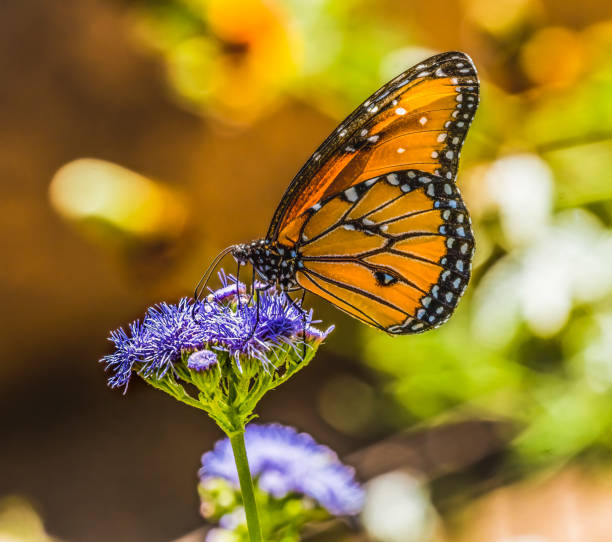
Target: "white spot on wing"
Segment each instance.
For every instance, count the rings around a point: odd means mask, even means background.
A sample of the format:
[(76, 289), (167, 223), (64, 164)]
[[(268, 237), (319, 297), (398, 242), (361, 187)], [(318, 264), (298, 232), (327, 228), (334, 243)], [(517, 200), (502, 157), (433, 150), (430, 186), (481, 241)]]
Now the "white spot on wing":
[(353, 202), (357, 201), (358, 198), (358, 194), (355, 188), (351, 187), (352, 188), (346, 189), (344, 193), (349, 202)]
[(393, 174), (389, 174), (386, 176), (387, 180), (391, 185), (395, 186), (399, 185), (399, 179), (397, 175), (392, 173)]

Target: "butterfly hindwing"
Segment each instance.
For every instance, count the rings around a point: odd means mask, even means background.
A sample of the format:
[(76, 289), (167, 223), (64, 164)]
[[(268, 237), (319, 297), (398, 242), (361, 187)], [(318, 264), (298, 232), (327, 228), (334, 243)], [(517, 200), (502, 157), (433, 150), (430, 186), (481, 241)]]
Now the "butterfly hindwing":
[(454, 183), (442, 177), (414, 169), (408, 169), (385, 174), (359, 183), (315, 205), (306, 211), (294, 243), (301, 256), (302, 267), (295, 273), (299, 285), (321, 296), (362, 321), (394, 334), (416, 333), (435, 327), (450, 317), (469, 280), (474, 243), (468, 214)]
[(317, 294), (363, 322), (393, 334), (419, 333), (440, 325), (450, 317), (465, 289), (470, 276), (474, 245), (469, 217), (455, 182), (460, 152), (479, 101), (479, 83), (474, 65), (467, 55), (456, 51), (435, 56), (404, 72), (381, 88), (352, 113), (323, 143), (291, 182), (274, 215), (265, 239), (232, 247), (231, 252), (240, 264), (251, 263), (266, 284), (274, 284), (287, 291), (303, 288)]
[(381, 88), (350, 115), (324, 142), (295, 177), (284, 196), (274, 216), (267, 237), (286, 243), (304, 221), (303, 213), (310, 207), (370, 178), (399, 170), (416, 169), (454, 182), (457, 171), (459, 154), (478, 104), (479, 86), (476, 70), (470, 58), (462, 52), (450, 52), (435, 56), (404, 72)]

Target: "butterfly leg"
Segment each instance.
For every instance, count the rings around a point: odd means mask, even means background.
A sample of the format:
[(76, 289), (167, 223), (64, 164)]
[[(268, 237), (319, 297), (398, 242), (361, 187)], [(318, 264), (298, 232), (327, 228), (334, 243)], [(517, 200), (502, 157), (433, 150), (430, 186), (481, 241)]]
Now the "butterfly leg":
[(300, 308), (302, 312), (302, 340), (303, 346), (302, 359), (305, 359), (306, 353), (306, 314), (303, 308), (303, 305), (306, 293), (306, 289), (303, 289), (302, 294), (300, 301)]
[(238, 307), (238, 311), (240, 311), (242, 307), (241, 306), (240, 284), (239, 277), (240, 273), (241, 263), (237, 261), (236, 282), (236, 292), (238, 301), (237, 303)]
[[(300, 311), (302, 318), (302, 340), (303, 346), (302, 359), (304, 359), (306, 354), (306, 314), (303, 308), (303, 304), (306, 292), (304, 288), (299, 287), (289, 290), (284, 290), (285, 295), (290, 304)], [(302, 289), (302, 294), (300, 299), (299, 304), (293, 299), (289, 296), (289, 292), (297, 291)]]
[(259, 287), (256, 286), (255, 279), (255, 269), (253, 268), (252, 284), (251, 289), (251, 299), (249, 303), (254, 299), (256, 304), (256, 320), (254, 325), (249, 335), (245, 340), (245, 343), (252, 339), (256, 331), (260, 321), (260, 304), (259, 293), (266, 290), (270, 287), (264, 284)]

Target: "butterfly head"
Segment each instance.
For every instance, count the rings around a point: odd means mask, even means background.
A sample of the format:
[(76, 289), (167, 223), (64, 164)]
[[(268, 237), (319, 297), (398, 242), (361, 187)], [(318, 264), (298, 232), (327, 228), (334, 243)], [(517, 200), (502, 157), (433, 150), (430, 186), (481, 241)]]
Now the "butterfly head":
[(291, 289), (297, 286), (295, 273), (302, 266), (298, 252), (294, 249), (265, 239), (260, 239), (247, 244), (233, 245), (231, 252), (235, 260), (241, 265), (251, 264), (260, 277), (266, 284), (278, 286), (282, 289)]

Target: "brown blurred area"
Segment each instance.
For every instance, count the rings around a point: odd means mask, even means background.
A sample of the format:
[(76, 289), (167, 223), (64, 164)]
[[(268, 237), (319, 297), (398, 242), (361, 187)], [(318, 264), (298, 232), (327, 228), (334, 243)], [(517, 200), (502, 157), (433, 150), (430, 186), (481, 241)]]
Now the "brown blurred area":
[[(0, 4), (0, 70), (3, 74), (0, 104), (0, 234), (3, 258), (0, 275), (2, 305), (0, 387), (0, 495), (17, 493), (32, 501), (52, 534), (68, 540), (170, 540), (200, 525), (195, 476), (201, 455), (220, 434), (211, 421), (133, 380), (128, 397), (106, 388), (103, 368), (95, 361), (108, 352), (107, 331), (139, 316), (147, 304), (189, 295), (205, 264), (222, 246), (262, 233), (285, 184), (333, 121), (298, 107), (267, 119), (247, 132), (219, 134), (212, 138), (208, 124), (171, 104), (160, 64), (151, 56), (139, 51), (129, 34), (121, 5), (101, 0), (72, 0), (64, 2), (31, 1)], [(49, 206), (48, 185), (55, 172), (65, 163), (80, 157), (97, 157), (165, 181), (186, 194), (190, 202), (190, 231), (179, 245), (153, 245), (126, 254), (125, 247), (93, 242), (61, 219)], [(313, 398), (310, 391), (331, 361), (321, 357), (315, 367), (263, 402), (261, 418), (297, 424), (344, 450), (354, 445), (326, 428), (308, 405)], [(254, 167), (265, 158), (268, 168)]]
[[(389, 56), (404, 69), (412, 55), (459, 48), (473, 55), (485, 82), (482, 107), (465, 150), (461, 182), (477, 228), (478, 248), (475, 278), (458, 317), (427, 343), (411, 338), (389, 345), (331, 307), (307, 296), (322, 320), (338, 327), (310, 367), (264, 399), (258, 409), (260, 420), (292, 424), (335, 449), (367, 481), (399, 469), (410, 473), (426, 488), (422, 506), (435, 528), (410, 542), (606, 542), (611, 478), (566, 464), (586, 450), (599, 452), (604, 473), (609, 471), (611, 439), (579, 435), (572, 448), (572, 424), (586, 426), (609, 407), (603, 399), (612, 387), (583, 409), (583, 384), (573, 363), (579, 356), (570, 349), (554, 360), (564, 385), (573, 373), (579, 397), (561, 412), (582, 413), (551, 427), (535, 415), (550, 410), (546, 398), (570, 396), (548, 367), (528, 373), (518, 351), (537, 359), (579, 339), (575, 332), (558, 344), (522, 329), (498, 355), (468, 329), (473, 322), (471, 293), (502, 256), (518, 254), (486, 207), (481, 171), (514, 152), (536, 153), (550, 141), (594, 136), (590, 120), (601, 118), (604, 146), (609, 144), (608, 98), (596, 107), (585, 101), (585, 125), (559, 114), (531, 138), (527, 114), (552, 103), (569, 103), (596, 62), (588, 54), (612, 35), (612, 12), (608, 1), (500, 0), (350, 2), (351, 10), (334, 1), (327, 16), (346, 37), (370, 30), (357, 50), (338, 54), (331, 69), (291, 82), (263, 79), (248, 98), (266, 103), (241, 125), (226, 107), (213, 92), (202, 99), (208, 108), (186, 102), (191, 83), (173, 72), (176, 48), (184, 55), (183, 42), (154, 50), (137, 37), (134, 9), (168, 3), (179, 12), (190, 0), (6, 0), (0, 4), (0, 232), (3, 260), (0, 269), (0, 540), (4, 496), (27, 500), (52, 536), (69, 541), (169, 541), (191, 533), (200, 541), (203, 531), (196, 486), (200, 457), (221, 434), (212, 421), (133, 378), (127, 394), (108, 389), (100, 358), (109, 351), (108, 332), (139, 317), (148, 305), (189, 295), (205, 267), (224, 246), (262, 236), (287, 183), (341, 117), (389, 76)], [(75, 218), (51, 194), (61, 170), (72, 183), (66, 163), (120, 178), (122, 183), (180, 218), (174, 228), (151, 219), (150, 230), (140, 231), (138, 215)], [(545, 443), (533, 455), (561, 449), (543, 474), (529, 464), (514, 468), (513, 439), (524, 425), (523, 412), (537, 420)], [(582, 206), (595, 214), (612, 217), (610, 184), (605, 175), (587, 172), (598, 184)], [(554, 170), (554, 184), (579, 197), (582, 179)], [(463, 379), (449, 360), (457, 358), (477, 376)], [(242, 51), (239, 46), (216, 52), (221, 64)], [(570, 57), (566, 71), (542, 69)], [(339, 540), (332, 528), (312, 540)], [(284, 60), (283, 51), (268, 64), (270, 74)], [(217, 66), (223, 84), (233, 83), (231, 59), (229, 76)], [(587, 163), (591, 151), (582, 145), (577, 163)], [(473, 405), (455, 391), (462, 386), (476, 399)], [(592, 78), (596, 90), (612, 68)], [(477, 364), (479, 350), (487, 353), (486, 370)], [(602, 152), (601, 171), (609, 175), (608, 155)], [(557, 529), (555, 518), (564, 514), (569, 523)], [(487, 381), (489, 362), (500, 376)], [(423, 368), (423, 375), (411, 374), (408, 364)], [(554, 383), (553, 393), (543, 385), (548, 377)], [(586, 313), (584, 304), (571, 317)], [(269, 102), (261, 97), (269, 85)]]

